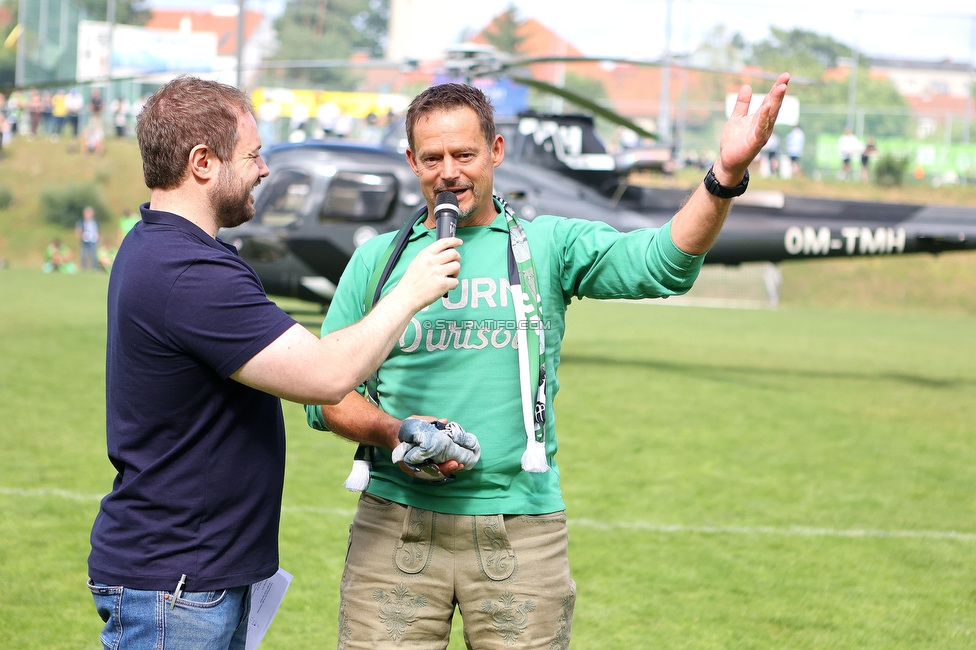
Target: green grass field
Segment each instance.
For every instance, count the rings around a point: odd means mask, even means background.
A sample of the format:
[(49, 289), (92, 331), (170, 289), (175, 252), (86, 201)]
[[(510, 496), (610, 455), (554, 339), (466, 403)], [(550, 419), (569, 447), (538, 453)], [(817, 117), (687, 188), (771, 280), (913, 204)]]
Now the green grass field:
[[(560, 375), (563, 387), (556, 404), (561, 450), (558, 457), (568, 506), (572, 570), (579, 587), (572, 647), (583, 649), (680, 648), (969, 648), (976, 646), (976, 501), (976, 446), (971, 444), (976, 405), (976, 312), (915, 306), (847, 309), (785, 303), (779, 310), (727, 310), (586, 301), (571, 307)], [(14, 268), (0, 272), (0, 572), (0, 648), (98, 648), (99, 621), (84, 583), (90, 524), (113, 475), (104, 450), (105, 275), (61, 276)], [(296, 577), (262, 648), (294, 649), (335, 647), (338, 584), (355, 497), (342, 488), (353, 445), (307, 428), (300, 406), (285, 404), (289, 452), (281, 535), (282, 565)], [(464, 647), (457, 634), (450, 648)]]

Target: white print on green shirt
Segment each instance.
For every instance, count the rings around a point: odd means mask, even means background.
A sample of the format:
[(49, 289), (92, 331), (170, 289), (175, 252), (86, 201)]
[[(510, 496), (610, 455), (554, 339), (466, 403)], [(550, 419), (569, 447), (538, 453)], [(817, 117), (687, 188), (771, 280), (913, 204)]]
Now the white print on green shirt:
[[(414, 352), (422, 348), (428, 352), (464, 349), (479, 350), (490, 346), (497, 349), (508, 347), (517, 348), (515, 333), (517, 329), (537, 328), (541, 325), (545, 329), (550, 329), (550, 322), (531, 317), (520, 320), (511, 317), (512, 311), (509, 307), (510, 284), (506, 278), (495, 279), (483, 277), (461, 280), (458, 288), (438, 303), (424, 310), (411, 320), (399, 341), (400, 350), (405, 353)], [(474, 319), (453, 319), (432, 317), (445, 310), (456, 310), (470, 308), (505, 309), (506, 315), (499, 317), (489, 317)], [(532, 304), (523, 293), (523, 300), (528, 309)], [(425, 311), (430, 318), (423, 318)]]

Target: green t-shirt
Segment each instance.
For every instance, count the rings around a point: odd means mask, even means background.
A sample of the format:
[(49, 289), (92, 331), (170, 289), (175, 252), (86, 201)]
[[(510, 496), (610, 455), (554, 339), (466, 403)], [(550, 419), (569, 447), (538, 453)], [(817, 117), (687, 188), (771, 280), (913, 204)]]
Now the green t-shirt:
[(130, 214), (120, 218), (119, 225), (120, 230), (123, 237), (141, 220), (141, 216), (138, 214)]
[[(670, 239), (670, 226), (620, 233), (602, 222), (546, 216), (522, 222), (539, 279), (546, 344), (547, 392), (546, 450), (551, 470), (540, 474), (524, 472), (519, 463), (526, 444), (521, 408), (514, 310), (508, 288), (508, 229), (503, 213), (489, 226), (458, 228), (457, 236), (462, 239), (460, 286), (416, 315), (378, 372), (377, 390), (381, 409), (400, 419), (416, 414), (453, 420), (478, 437), (483, 454), (473, 469), (460, 471), (450, 483), (432, 484), (409, 476), (390, 462), (390, 450), (374, 449), (369, 493), (415, 507), (452, 514), (542, 514), (565, 509), (559, 486), (559, 470), (553, 458), (557, 445), (552, 404), (559, 387), (557, 372), (566, 310), (572, 298), (645, 298), (685, 293), (696, 279), (704, 256), (689, 255), (679, 250)], [(388, 233), (366, 242), (354, 254), (342, 276), (322, 327), (322, 335), (356, 322), (364, 316), (364, 291), (395, 233)], [(414, 255), (434, 241), (437, 233), (418, 223), (401, 258), (385, 286), (384, 295), (396, 284)], [(325, 430), (320, 407), (306, 406), (309, 425)]]

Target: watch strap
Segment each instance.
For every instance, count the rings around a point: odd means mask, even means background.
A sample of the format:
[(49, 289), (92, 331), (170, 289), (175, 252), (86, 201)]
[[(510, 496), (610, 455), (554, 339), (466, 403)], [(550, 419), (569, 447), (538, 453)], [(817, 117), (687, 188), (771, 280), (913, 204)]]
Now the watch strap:
[(713, 167), (710, 167), (704, 178), (703, 182), (706, 190), (711, 194), (717, 197), (725, 199), (741, 196), (747, 189), (749, 181), (749, 173), (747, 169), (742, 180), (738, 185), (732, 187), (723, 185), (718, 181), (714, 174)]

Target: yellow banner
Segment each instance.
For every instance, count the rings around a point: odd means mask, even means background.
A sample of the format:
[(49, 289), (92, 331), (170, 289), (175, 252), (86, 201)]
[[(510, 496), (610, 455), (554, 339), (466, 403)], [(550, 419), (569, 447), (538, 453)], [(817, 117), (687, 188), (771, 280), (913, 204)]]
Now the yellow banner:
[(270, 101), (278, 105), (280, 117), (291, 117), (294, 113), (296, 104), (304, 104), (304, 115), (315, 116), (319, 106), (331, 103), (336, 105), (341, 113), (362, 119), (371, 114), (381, 118), (391, 111), (399, 114), (406, 110), (410, 100), (407, 96), (393, 94), (329, 91), (298, 89), (262, 88), (255, 89), (252, 93), (252, 101), (256, 110), (263, 104)]

